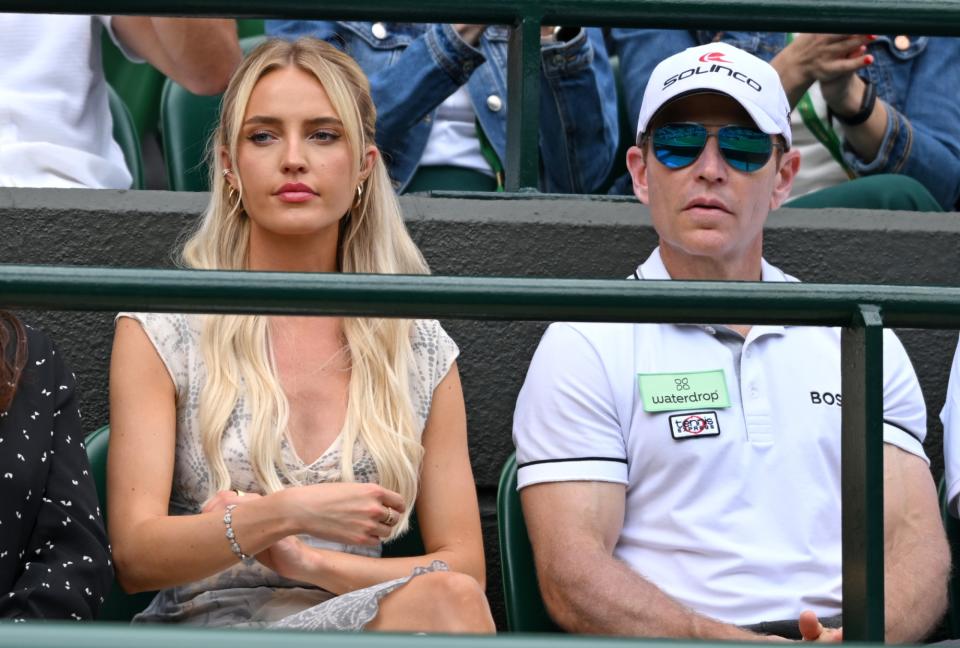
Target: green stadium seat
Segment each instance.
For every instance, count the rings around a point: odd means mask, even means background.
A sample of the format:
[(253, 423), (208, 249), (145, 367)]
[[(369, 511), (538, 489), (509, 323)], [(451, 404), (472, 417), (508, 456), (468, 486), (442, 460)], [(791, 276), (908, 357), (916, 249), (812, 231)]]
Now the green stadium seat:
[[(150, 602), (154, 596), (155, 592), (145, 592), (134, 594), (126, 594), (115, 581), (101, 609), (98, 621), (108, 621), (127, 622), (136, 614), (144, 609)], [(110, 430), (108, 426), (103, 426), (86, 437), (85, 443), (88, 457), (97, 490), (100, 510), (106, 524), (106, 476), (107, 454)]]
[[(134, 594), (125, 594), (116, 581), (102, 607), (98, 620), (103, 621), (128, 621), (147, 606), (154, 596), (156, 592), (145, 592)], [(105, 522), (106, 518), (106, 476), (107, 454), (110, 430), (108, 426), (103, 426), (86, 437), (85, 444), (98, 494), (99, 505)], [(395, 557), (425, 554), (415, 512), (411, 519), (409, 533), (383, 546), (383, 557)]]
[[(205, 157), (208, 143), (218, 120), (222, 95), (210, 96), (196, 96), (168, 78), (164, 84), (160, 104), (161, 131), (169, 189), (176, 191), (209, 191), (208, 166)], [(264, 40), (264, 36), (251, 36), (241, 40), (241, 47), (246, 54)]]
[(127, 167), (131, 174), (133, 180), (132, 189), (141, 189), (145, 188), (144, 179), (143, 164), (139, 139), (132, 115), (123, 100), (115, 90), (108, 83), (108, 99), (113, 125), (113, 136), (122, 150)]
[(156, 130), (159, 114), (159, 101), (164, 75), (147, 63), (135, 63), (127, 59), (114, 43), (105, 30), (101, 40), (103, 70), (109, 85), (116, 91), (131, 113), (139, 141), (143, 141), (145, 135)]
[(561, 632), (547, 612), (540, 593), (532, 551), (528, 536), (517, 489), (517, 467), (515, 454), (511, 454), (502, 469), (497, 496), (497, 510), (502, 573), (508, 629), (514, 632)]

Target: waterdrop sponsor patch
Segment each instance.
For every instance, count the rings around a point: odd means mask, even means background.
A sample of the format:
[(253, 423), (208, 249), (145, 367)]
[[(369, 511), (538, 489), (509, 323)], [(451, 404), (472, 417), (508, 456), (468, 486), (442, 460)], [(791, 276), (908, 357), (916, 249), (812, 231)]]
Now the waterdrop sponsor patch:
[(721, 368), (716, 370), (695, 372), (637, 374), (638, 384), (644, 411), (652, 412), (690, 410), (700, 408), (729, 408), (730, 404), (724, 372)]

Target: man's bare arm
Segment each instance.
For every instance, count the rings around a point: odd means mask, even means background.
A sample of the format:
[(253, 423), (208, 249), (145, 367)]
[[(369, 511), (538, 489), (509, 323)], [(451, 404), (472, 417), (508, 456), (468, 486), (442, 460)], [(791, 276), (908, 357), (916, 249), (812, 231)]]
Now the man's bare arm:
[(940, 517), (936, 489), (926, 463), (918, 457), (889, 444), (884, 444), (885, 619), (886, 641), (890, 643), (918, 642), (926, 637), (935, 627), (942, 617), (947, 605), (947, 582), (950, 570), (950, 554)]
[(770, 640), (765, 637), (693, 612), (676, 601), (630, 568), (613, 557), (613, 550), (623, 525), (626, 488), (621, 484), (598, 482), (557, 482), (528, 486), (520, 492), (527, 526), (534, 552), (539, 582), (547, 609), (558, 624), (568, 631), (581, 633), (705, 639)]
[(211, 95), (223, 92), (232, 73), (240, 63), (241, 55), (234, 19), (166, 18), (136, 16), (114, 16), (113, 27), (118, 38), (134, 53), (150, 63), (164, 74), (195, 94)]

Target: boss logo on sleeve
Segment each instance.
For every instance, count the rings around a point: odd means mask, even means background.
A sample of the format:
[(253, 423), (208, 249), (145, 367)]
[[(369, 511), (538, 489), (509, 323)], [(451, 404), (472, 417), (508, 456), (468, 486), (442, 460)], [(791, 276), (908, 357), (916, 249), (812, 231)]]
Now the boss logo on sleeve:
[(681, 439), (695, 437), (717, 436), (721, 433), (717, 413), (713, 411), (702, 411), (678, 414), (669, 416), (669, 421), (672, 437), (676, 439)]

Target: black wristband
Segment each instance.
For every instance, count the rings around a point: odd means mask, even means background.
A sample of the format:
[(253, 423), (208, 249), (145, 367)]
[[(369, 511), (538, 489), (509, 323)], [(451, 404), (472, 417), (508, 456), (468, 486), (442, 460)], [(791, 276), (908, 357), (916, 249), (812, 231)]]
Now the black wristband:
[(858, 112), (848, 117), (844, 117), (836, 113), (829, 109), (830, 115), (846, 126), (855, 126), (864, 123), (871, 115), (875, 107), (877, 96), (876, 87), (869, 79), (864, 79), (865, 88), (860, 108)]

